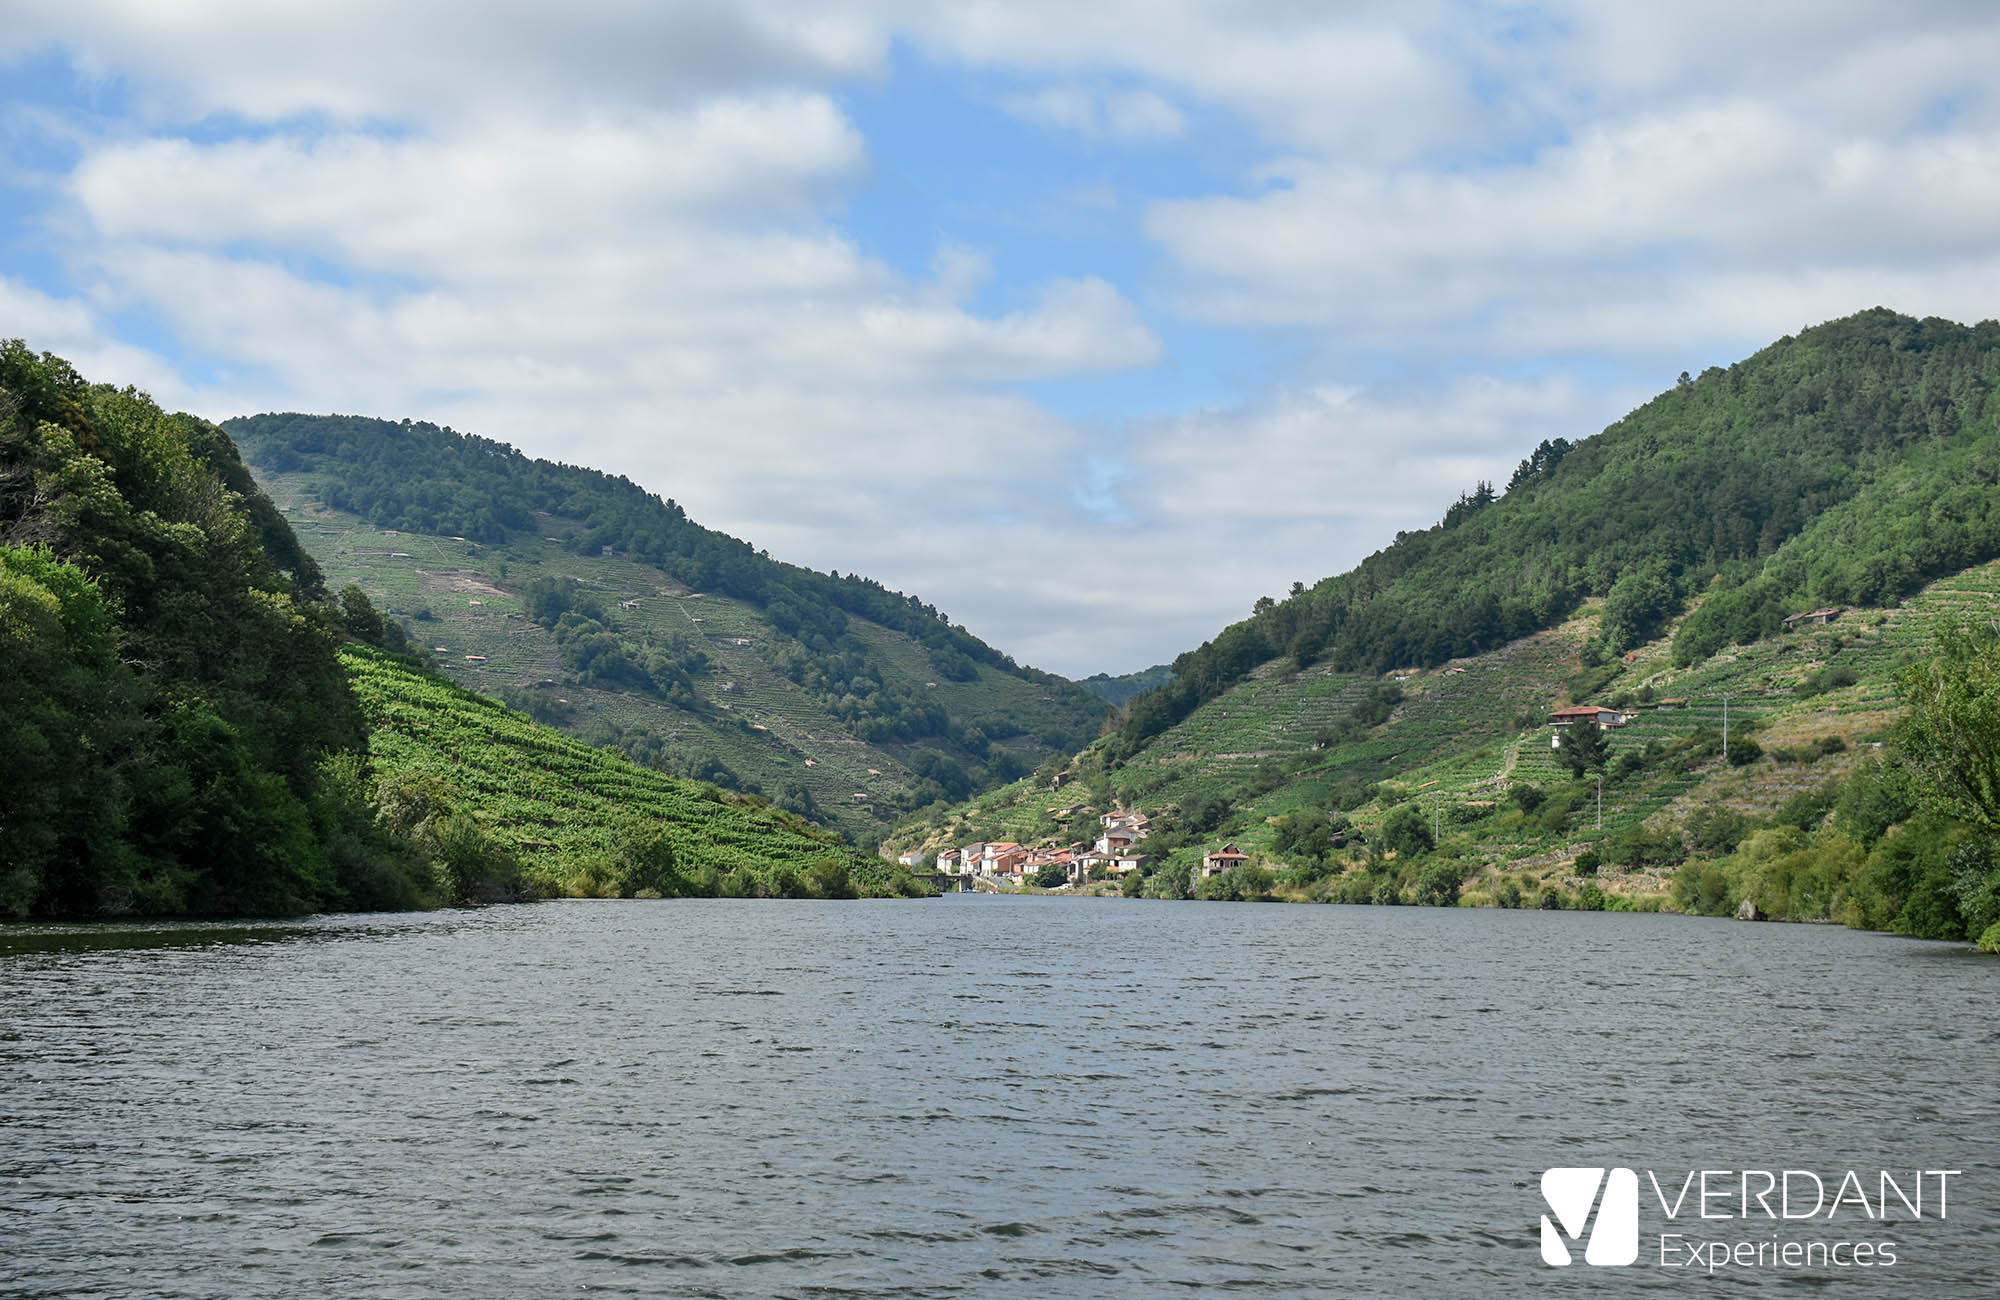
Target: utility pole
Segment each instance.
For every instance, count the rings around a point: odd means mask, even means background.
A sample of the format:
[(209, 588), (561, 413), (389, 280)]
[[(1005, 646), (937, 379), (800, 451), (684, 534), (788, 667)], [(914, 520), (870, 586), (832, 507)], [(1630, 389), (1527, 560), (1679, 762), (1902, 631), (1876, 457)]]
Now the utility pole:
[(1441, 794), (1435, 794), (1434, 799), (1433, 836), (1434, 845), (1441, 839)]
[(1600, 832), (1603, 828), (1602, 809), (1603, 776), (1601, 771), (1596, 774), (1596, 829)]
[(1723, 749), (1726, 756), (1728, 748), (1728, 735), (1729, 727), (1728, 708), (1729, 694), (1725, 691), (1722, 695), (1723, 707), (1723, 720), (1722, 737)]

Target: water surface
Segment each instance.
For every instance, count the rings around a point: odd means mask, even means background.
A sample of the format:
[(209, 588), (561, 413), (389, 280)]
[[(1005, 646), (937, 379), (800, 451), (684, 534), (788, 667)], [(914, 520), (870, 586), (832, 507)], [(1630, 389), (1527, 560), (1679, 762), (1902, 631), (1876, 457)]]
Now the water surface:
[(1958, 1169), (1947, 1222), (1852, 1225), (1856, 1237), (1902, 1241), (1897, 1267), (1718, 1276), (1715, 1285), (1860, 1294), (1989, 1295), (2000, 1272), (2000, 963), (1949, 946), (1839, 930), (1634, 915), (956, 897), (921, 903), (577, 902), (416, 916), (343, 917), (287, 925), (0, 931), (0, 1292), (27, 1295), (238, 1296), (825, 1296), (1492, 1295), (1674, 1290), (1702, 1280), (1653, 1268), (1550, 1270), (1539, 1259), (1540, 1173), (1546, 1167)]

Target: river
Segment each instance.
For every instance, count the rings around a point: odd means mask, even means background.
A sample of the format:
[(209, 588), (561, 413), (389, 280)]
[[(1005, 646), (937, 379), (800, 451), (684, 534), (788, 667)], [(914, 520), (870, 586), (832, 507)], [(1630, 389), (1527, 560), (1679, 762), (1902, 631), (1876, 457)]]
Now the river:
[[(1954, 946), (1842, 930), (1642, 915), (959, 897), (924, 902), (587, 902), (245, 926), (0, 929), (0, 1293), (33, 1296), (1154, 1296), (1227, 1291), (1283, 1297), (1655, 1293), (1700, 1285), (1702, 1268), (1661, 1266), (1655, 1239), (1772, 1241), (1772, 1264), (1722, 1266), (1715, 1282), (1781, 1291), (1832, 1283), (1839, 1294), (1990, 1295), (2000, 1274), (2000, 963)], [(1830, 1196), (1842, 1172), (1859, 1170), (1872, 1200), (1880, 1172), (1950, 1171), (1945, 1218), (1877, 1220), (1856, 1207), (1813, 1221), (1665, 1219), (1649, 1178), (1670, 1196), (1698, 1170), (1734, 1171), (1717, 1208), (1739, 1209), (1740, 1170), (1815, 1170)], [(1541, 1171), (1573, 1166), (1634, 1168), (1642, 1182), (1640, 1258), (1624, 1269), (1543, 1263)], [(1778, 1240), (1895, 1242), (1895, 1264), (1778, 1266)]]

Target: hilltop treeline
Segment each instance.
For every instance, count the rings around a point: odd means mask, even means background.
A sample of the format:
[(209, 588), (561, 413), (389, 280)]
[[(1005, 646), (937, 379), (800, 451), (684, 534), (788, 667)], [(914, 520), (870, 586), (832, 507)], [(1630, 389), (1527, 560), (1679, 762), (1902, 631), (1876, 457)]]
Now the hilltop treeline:
[(676, 502), (648, 492), (622, 476), (527, 457), (506, 444), (422, 422), (398, 422), (360, 417), (269, 414), (228, 421), (225, 427), (255, 463), (278, 473), (309, 472), (316, 493), (326, 505), (362, 516), (381, 527), (461, 537), (496, 544), (537, 532), (537, 511), (579, 525), (564, 541), (574, 551), (592, 555), (607, 547), (656, 566), (694, 590), (715, 591), (756, 604), (780, 631), (822, 654), (836, 648), (851, 614), (903, 633), (925, 646), (941, 674), (968, 681), (976, 663), (1088, 699), (1065, 679), (1020, 666), (915, 596), (904, 596), (858, 575), (825, 574), (774, 560), (748, 543), (692, 522)]
[(1172, 683), (1132, 701), (1117, 738), (1127, 754), (1268, 661), (1324, 662), (1348, 672), (1428, 665), (1489, 650), (1561, 621), (1591, 596), (1605, 599), (1596, 651), (1613, 654), (1653, 637), (1696, 596), (1707, 597), (1678, 633), (1674, 656), (1684, 664), (1773, 630), (1786, 614), (1821, 604), (1893, 601), (1926, 581), (2000, 554), (2000, 402), (2000, 324), (1917, 320), (1878, 308), (1783, 340), (1742, 362), (1689, 377), (1592, 439), (1546, 441), (1518, 468), (1503, 496), (1484, 483), (1460, 498), (1434, 528), (1405, 533), (1355, 568), (1278, 602), (1262, 601), (1252, 617), (1174, 661)]
[(1080, 680), (1078, 684), (1115, 707), (1122, 706), (1135, 696), (1167, 684), (1173, 680), (1173, 673), (1167, 665), (1162, 664), (1134, 672), (1115, 676), (1101, 673)]

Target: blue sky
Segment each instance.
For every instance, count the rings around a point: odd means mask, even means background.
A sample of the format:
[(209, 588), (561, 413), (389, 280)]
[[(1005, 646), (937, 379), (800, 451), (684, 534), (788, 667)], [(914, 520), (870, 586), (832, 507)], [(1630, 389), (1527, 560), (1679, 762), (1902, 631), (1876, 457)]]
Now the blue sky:
[(1976, 321), (2000, 303), (1999, 23), (1990, 4), (1407, 4), (1390, 9), (1281, 3), (662, 3), (343, 5), (337, 19), (266, 2), (22, 1), (0, 37), (0, 330), (212, 418), (275, 408), (431, 419), (632, 477), (778, 556), (915, 591), (1024, 661), (1075, 675), (1140, 668), (1200, 643), (1264, 595), (1341, 570), (1554, 436), (1585, 437), (1688, 370), (1733, 360), (1790, 331), (1874, 305)]

